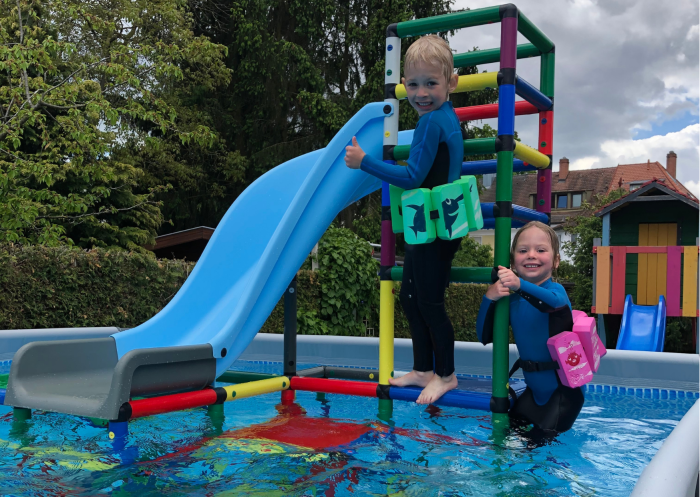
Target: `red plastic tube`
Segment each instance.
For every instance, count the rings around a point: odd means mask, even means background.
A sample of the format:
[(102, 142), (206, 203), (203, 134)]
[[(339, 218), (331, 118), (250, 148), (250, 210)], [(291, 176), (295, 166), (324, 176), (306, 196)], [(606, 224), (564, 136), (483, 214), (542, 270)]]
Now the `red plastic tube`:
[(168, 395), (160, 397), (136, 400), (131, 401), (130, 404), (132, 410), (131, 419), (152, 415), (211, 405), (217, 403), (217, 395), (214, 389), (208, 388), (199, 391)]
[(294, 390), (328, 393), (334, 393), (360, 396), (373, 397), (377, 396), (377, 383), (317, 378), (293, 377), (291, 379), (290, 388)]
[[(488, 104), (484, 105), (467, 107), (462, 107), (455, 109), (455, 111), (460, 122), (492, 118), (498, 117), (498, 104)], [(533, 105), (525, 101), (515, 102), (515, 115), (521, 115), (538, 114), (540, 111)]]

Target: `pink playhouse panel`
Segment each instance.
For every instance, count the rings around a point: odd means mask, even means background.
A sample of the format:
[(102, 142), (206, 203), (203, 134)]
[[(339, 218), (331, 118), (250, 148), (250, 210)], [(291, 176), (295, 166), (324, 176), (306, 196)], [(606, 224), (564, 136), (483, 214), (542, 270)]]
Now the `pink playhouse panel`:
[(669, 246), (667, 260), (667, 277), (666, 294), (667, 316), (681, 316), (681, 302), (680, 298), (681, 278), (681, 255), (683, 246)]

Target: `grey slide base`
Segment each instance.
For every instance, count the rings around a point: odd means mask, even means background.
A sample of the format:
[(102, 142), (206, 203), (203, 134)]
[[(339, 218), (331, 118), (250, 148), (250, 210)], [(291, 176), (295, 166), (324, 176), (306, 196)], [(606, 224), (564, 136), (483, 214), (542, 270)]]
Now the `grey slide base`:
[(114, 338), (106, 338), (36, 342), (24, 345), (15, 355), (11, 367), (4, 405), (50, 411), (109, 420), (118, 420), (120, 406), (135, 396), (145, 396), (203, 389), (215, 381), (216, 372), (212, 349), (209, 344), (132, 350), (119, 359)]

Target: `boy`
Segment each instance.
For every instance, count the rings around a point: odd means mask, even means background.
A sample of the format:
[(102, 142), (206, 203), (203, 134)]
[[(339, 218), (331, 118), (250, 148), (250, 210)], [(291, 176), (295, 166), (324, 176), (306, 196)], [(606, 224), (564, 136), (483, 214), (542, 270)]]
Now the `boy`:
[[(362, 170), (403, 189), (430, 188), (446, 184), (459, 179), (464, 155), (462, 129), (447, 95), (457, 87), (458, 77), (454, 72), (452, 52), (446, 42), (434, 34), (419, 39), (410, 46), (405, 57), (403, 82), (410, 104), (420, 116), (413, 138), (407, 167), (388, 164), (366, 155), (353, 137), (352, 145), (346, 148), (346, 166)], [(444, 293), (448, 285), (452, 261), (461, 241), (436, 239), (432, 244), (406, 245), (402, 285), (399, 297), (410, 327), (413, 345), (414, 366), (411, 372), (399, 378), (389, 380), (393, 386), (417, 385), (424, 388), (417, 400), (418, 404), (428, 404), (435, 401), (448, 391), (457, 387), (457, 380), (454, 371), (454, 330), (445, 310)]]

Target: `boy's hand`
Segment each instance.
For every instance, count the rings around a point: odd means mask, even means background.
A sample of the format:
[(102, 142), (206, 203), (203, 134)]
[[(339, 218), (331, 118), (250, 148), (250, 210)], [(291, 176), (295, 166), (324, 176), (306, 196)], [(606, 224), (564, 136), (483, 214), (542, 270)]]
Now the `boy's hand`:
[(347, 166), (352, 169), (360, 169), (361, 163), (365, 155), (365, 153), (359, 145), (355, 136), (352, 139), (352, 145), (346, 147), (346, 151), (345, 162)]
[(520, 289), (520, 279), (509, 269), (502, 266), (498, 266), (498, 273), (499, 283), (500, 283), (509, 290), (516, 291)]
[(498, 280), (495, 284), (490, 285), (485, 295), (487, 298), (493, 301), (497, 301), (504, 297), (509, 296), (510, 290), (506, 287)]

